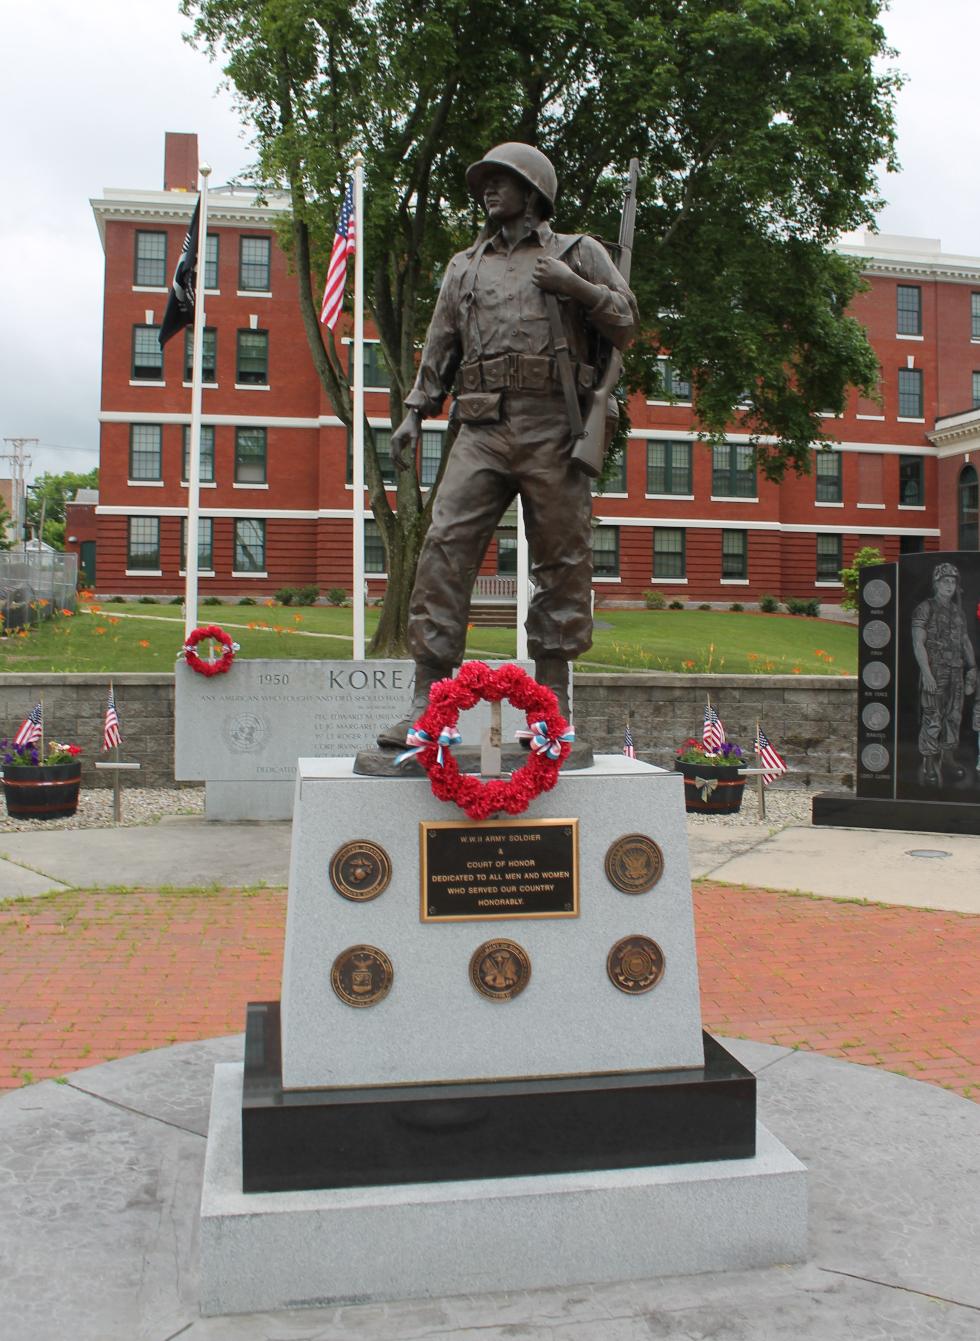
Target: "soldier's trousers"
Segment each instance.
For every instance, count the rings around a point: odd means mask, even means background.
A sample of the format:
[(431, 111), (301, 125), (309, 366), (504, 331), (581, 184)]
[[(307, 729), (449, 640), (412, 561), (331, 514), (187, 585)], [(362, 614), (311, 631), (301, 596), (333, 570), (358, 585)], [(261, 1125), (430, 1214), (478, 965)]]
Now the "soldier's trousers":
[(522, 501), (535, 589), (527, 617), (528, 649), (534, 659), (551, 656), (573, 659), (592, 645), (591, 586), (591, 492), (588, 478), (571, 461), (571, 441), (562, 395), (506, 391), (500, 423), (462, 426), (450, 454), (419, 561), (409, 609), (408, 645), (416, 660), (433, 665), (458, 665), (463, 659), (471, 593), (480, 565), (503, 514), (519, 493)]
[(920, 718), (919, 751), (924, 757), (937, 756), (943, 750), (955, 747), (958, 743), (964, 704), (964, 672), (962, 667), (941, 665), (935, 670), (936, 690), (932, 692), (920, 689)]

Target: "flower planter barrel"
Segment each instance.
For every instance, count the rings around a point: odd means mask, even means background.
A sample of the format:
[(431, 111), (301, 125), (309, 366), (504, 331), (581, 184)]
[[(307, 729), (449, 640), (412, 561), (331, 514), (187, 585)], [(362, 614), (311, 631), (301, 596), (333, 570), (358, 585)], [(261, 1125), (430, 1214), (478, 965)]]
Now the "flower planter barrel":
[(3, 789), (9, 818), (17, 819), (52, 819), (70, 817), (77, 812), (82, 766), (80, 761), (71, 761), (61, 764), (32, 766), (8, 767), (3, 774)]
[(711, 767), (703, 764), (685, 763), (677, 761), (674, 768), (684, 775), (685, 810), (693, 813), (732, 814), (740, 810), (745, 784), (743, 770), (733, 766)]

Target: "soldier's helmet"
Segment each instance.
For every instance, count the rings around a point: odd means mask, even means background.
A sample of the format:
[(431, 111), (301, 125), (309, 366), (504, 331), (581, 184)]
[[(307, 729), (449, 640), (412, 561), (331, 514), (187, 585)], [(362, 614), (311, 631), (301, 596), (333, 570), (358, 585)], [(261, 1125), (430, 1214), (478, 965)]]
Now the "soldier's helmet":
[(958, 569), (954, 564), (947, 562), (942, 562), (933, 568), (932, 579), (932, 584), (934, 592), (937, 589), (939, 581), (944, 578), (952, 578), (956, 580), (958, 590), (960, 575)]
[(468, 168), (466, 175), (467, 186), (474, 197), (481, 201), (486, 180), (494, 171), (504, 168), (513, 172), (540, 194), (546, 203), (546, 217), (550, 217), (554, 210), (557, 193), (557, 177), (554, 167), (544, 153), (530, 145), (517, 142), (508, 142), (489, 149), (482, 159)]

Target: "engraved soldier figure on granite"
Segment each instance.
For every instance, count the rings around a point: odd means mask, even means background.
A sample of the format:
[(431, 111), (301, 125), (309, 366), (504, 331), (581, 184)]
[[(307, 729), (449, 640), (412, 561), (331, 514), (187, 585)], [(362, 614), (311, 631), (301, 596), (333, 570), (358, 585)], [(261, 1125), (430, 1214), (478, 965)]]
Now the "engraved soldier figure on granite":
[(936, 565), (932, 574), (933, 595), (917, 605), (910, 620), (913, 651), (920, 670), (920, 726), (918, 747), (922, 760), (922, 780), (928, 786), (942, 786), (944, 781), (961, 781), (966, 774), (953, 757), (959, 740), (965, 697), (977, 693), (976, 655), (967, 631), (959, 572), (953, 563), (943, 562)]
[[(409, 727), (425, 710), (431, 684), (452, 674), (463, 660), (470, 596), (480, 564), (506, 509), (519, 494), (524, 507), (534, 588), (527, 621), (528, 644), (537, 680), (555, 691), (561, 713), (567, 717), (569, 663), (591, 646), (591, 494), (589, 478), (572, 461), (573, 436), (562, 381), (562, 358), (570, 358), (574, 387), (565, 364), (566, 394), (586, 399), (604, 349), (626, 347), (639, 321), (633, 294), (600, 243), (588, 236), (555, 234), (549, 226), (558, 186), (554, 167), (542, 152), (524, 143), (506, 143), (492, 149), (466, 172), (469, 190), (486, 207), (487, 225), (470, 248), (454, 256), (446, 271), (403, 422), (392, 436), (392, 455), (399, 469), (411, 467), (423, 417), (437, 415), (451, 390), (461, 427), (450, 453), (419, 562), (409, 611), (408, 640), (416, 664), (414, 696), (409, 716), (378, 735), (379, 745), (402, 746)], [(548, 295), (557, 295), (560, 319), (549, 320)]]

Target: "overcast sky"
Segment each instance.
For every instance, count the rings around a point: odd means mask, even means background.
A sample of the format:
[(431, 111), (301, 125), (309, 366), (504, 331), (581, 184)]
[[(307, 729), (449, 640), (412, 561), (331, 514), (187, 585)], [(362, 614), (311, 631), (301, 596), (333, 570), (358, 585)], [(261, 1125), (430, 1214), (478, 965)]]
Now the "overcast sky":
[[(180, 40), (188, 25), (172, 0), (0, 0), (5, 57), (0, 93), (0, 175), (7, 202), (3, 212), (4, 298), (0, 334), (0, 438), (20, 436), (40, 439), (29, 472), (87, 470), (97, 464), (103, 257), (89, 201), (108, 187), (162, 188), (164, 132), (197, 131), (202, 155), (213, 165), (212, 185), (223, 184), (246, 167), (251, 157), (228, 93), (218, 90), (219, 73), (206, 57)], [(980, 47), (980, 0), (893, 0), (885, 24), (907, 82), (898, 103), (899, 153), (904, 171), (885, 180), (883, 190), (889, 204), (879, 219), (880, 231), (941, 238), (945, 251), (980, 256), (980, 187), (976, 170), (976, 55)], [(0, 475), (10, 475), (10, 463), (0, 460)]]

